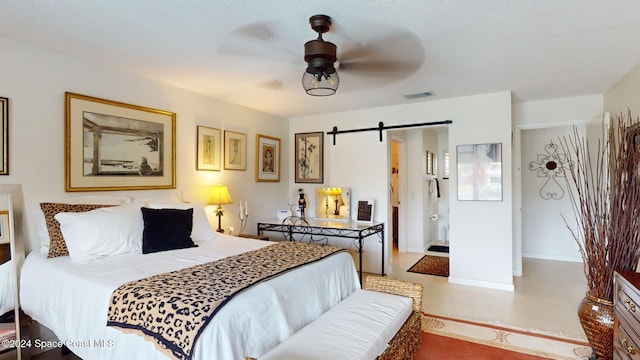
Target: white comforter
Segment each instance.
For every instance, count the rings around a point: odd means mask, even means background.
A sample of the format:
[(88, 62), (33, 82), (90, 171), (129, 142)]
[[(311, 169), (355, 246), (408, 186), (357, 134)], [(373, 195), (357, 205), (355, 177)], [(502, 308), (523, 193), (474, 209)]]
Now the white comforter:
[[(84, 359), (165, 359), (165, 355), (157, 351), (154, 344), (135, 334), (126, 334), (118, 329), (106, 326), (108, 303), (111, 293), (123, 283), (153, 275), (195, 265), (266, 246), (270, 242), (220, 235), (218, 239), (200, 243), (199, 247), (144, 255), (132, 253), (105, 258), (88, 264), (73, 263), (68, 256), (50, 259), (36, 252), (30, 253), (22, 267), (20, 292), (22, 309), (37, 321), (55, 332), (59, 339), (75, 353)], [(201, 335), (195, 346), (194, 359), (241, 359), (245, 356), (259, 357), (359, 288), (360, 284), (351, 255), (343, 252), (284, 274), (243, 291), (220, 310)]]
[(14, 310), (14, 289), (13, 285), (15, 280), (14, 281), (13, 261), (10, 260), (0, 265), (0, 315), (2, 315), (9, 311)]

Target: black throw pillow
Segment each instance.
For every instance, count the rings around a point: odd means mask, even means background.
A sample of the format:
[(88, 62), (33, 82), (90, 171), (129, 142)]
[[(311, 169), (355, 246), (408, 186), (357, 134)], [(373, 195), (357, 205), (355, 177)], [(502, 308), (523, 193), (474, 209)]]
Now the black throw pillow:
[(193, 224), (193, 209), (155, 209), (143, 207), (141, 209), (143, 217), (144, 225), (142, 244), (142, 253), (145, 254), (169, 250), (188, 248), (198, 246), (191, 240), (191, 235)]

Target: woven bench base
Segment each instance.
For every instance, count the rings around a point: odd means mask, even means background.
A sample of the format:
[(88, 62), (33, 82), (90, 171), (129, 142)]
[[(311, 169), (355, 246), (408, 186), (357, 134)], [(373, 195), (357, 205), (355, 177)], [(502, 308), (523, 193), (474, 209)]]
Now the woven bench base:
[(421, 326), (421, 314), (414, 310), (412, 313), (403, 325), (392, 339), (386, 349), (381, 355), (377, 357), (377, 360), (413, 360), (415, 357), (422, 341)]

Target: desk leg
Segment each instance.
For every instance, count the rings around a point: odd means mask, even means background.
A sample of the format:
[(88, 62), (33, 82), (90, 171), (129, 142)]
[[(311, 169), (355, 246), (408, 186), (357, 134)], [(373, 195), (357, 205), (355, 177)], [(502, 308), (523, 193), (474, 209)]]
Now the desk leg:
[(384, 263), (385, 257), (385, 252), (384, 235), (384, 231), (382, 231), (381, 236), (381, 243), (382, 247), (381, 251), (382, 255), (382, 261), (381, 276), (385, 276), (385, 266), (384, 268), (385, 261)]
[(363, 285), (362, 266), (362, 259), (363, 245), (363, 241), (362, 236), (359, 236), (358, 241), (359, 262), (359, 278), (361, 286)]

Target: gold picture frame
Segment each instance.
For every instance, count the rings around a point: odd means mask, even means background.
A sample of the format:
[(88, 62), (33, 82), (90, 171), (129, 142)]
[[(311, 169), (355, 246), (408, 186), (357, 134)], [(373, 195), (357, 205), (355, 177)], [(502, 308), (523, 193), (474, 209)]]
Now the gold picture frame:
[(216, 128), (212, 128), (204, 126), (197, 126), (197, 145), (196, 170), (221, 171), (221, 155), (222, 147), (221, 130)]
[(9, 175), (9, 133), (8, 129), (9, 117), (9, 98), (0, 97), (0, 124), (1, 128), (0, 131), (2, 135), (0, 147), (0, 156), (2, 160), (0, 164), (0, 175)]
[(247, 134), (224, 130), (224, 170), (241, 170), (246, 171), (247, 165)]
[(82, 191), (136, 190), (155, 189), (176, 189), (175, 123), (176, 113), (123, 103), (89, 96), (65, 92), (65, 190), (69, 192)]
[(256, 182), (280, 182), (280, 163), (281, 159), (280, 150), (280, 140), (281, 139), (261, 134), (256, 134), (256, 174), (255, 176)]
[(6, 210), (0, 210), (0, 244), (9, 244), (10, 242), (10, 232), (11, 230), (9, 226), (9, 212)]

